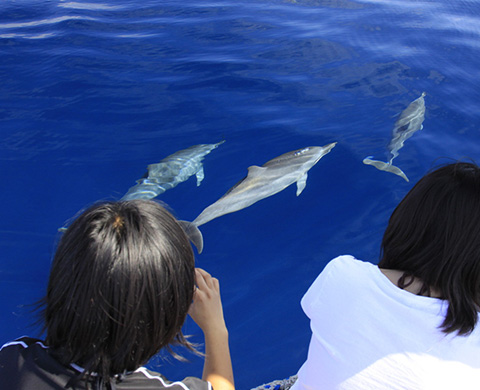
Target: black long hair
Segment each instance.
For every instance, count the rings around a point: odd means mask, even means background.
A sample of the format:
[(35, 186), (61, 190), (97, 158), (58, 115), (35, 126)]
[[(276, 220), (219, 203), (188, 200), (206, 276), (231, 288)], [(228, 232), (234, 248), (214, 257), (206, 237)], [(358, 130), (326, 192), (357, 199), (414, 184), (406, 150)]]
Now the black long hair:
[(480, 299), (480, 168), (472, 163), (459, 162), (441, 167), (424, 176), (409, 192), (394, 211), (390, 219), (382, 241), (382, 257), (378, 267), (404, 271), (404, 277), (416, 277), (424, 282), (424, 292), (430, 288), (437, 289), (449, 303), (447, 313), (441, 328), (445, 333), (458, 332), (461, 336), (472, 332), (477, 323)]
[(180, 331), (193, 297), (195, 280), (193, 251), (185, 234), (173, 216), (154, 201), (135, 200), (122, 202), (107, 202), (95, 205), (81, 214), (66, 231), (60, 241), (53, 260), (46, 296), (43, 301), (43, 314), (46, 332), (46, 343), (60, 361), (65, 364), (74, 363), (84, 368), (83, 378), (91, 379), (93, 372), (108, 388), (115, 375), (134, 370), (146, 362), (162, 348), (177, 343), (193, 348)]

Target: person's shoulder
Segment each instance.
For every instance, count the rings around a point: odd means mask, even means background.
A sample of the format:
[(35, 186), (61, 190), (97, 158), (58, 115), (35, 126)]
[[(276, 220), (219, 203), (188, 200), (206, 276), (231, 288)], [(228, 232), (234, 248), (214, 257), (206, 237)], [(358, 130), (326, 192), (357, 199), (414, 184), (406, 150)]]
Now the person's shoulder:
[(368, 269), (373, 266), (373, 264), (363, 261), (357, 259), (351, 255), (342, 255), (335, 258), (329, 262), (319, 276), (320, 277), (332, 277), (338, 276), (344, 278), (348, 277), (349, 274), (358, 275), (358, 273)]
[(21, 337), (16, 339), (12, 341), (7, 342), (0, 347), (0, 352), (4, 352), (8, 350), (20, 350), (27, 349), (30, 347), (34, 346), (38, 346), (42, 348), (47, 348), (43, 343), (41, 340), (33, 338), (27, 336), (23, 336)]
[[(14, 389), (21, 388), (20, 383), (25, 380), (26, 376), (31, 377), (33, 372), (39, 372), (40, 370), (36, 368), (33, 370), (30, 369), (40, 363), (43, 364), (47, 355), (44, 351), (48, 348), (39, 340), (25, 336), (6, 343), (0, 348), (0, 382), (5, 388)], [(22, 370), (25, 365), (29, 366), (30, 371)]]
[[(305, 311), (309, 311), (308, 307), (315, 306), (318, 302), (324, 302), (324, 296), (334, 297), (338, 297), (345, 292), (345, 286), (353, 287), (355, 284), (359, 283), (362, 278), (374, 265), (357, 259), (351, 255), (341, 255), (330, 261), (312, 284), (302, 299), (302, 306)], [(350, 292), (355, 289), (349, 288)]]
[(187, 377), (180, 381), (171, 381), (161, 374), (143, 367), (139, 367), (130, 377), (127, 382), (131, 383), (133, 387), (137, 381), (148, 382), (152, 384), (152, 388), (158, 389), (167, 388), (170, 390), (212, 390), (211, 384), (195, 377)]
[(367, 264), (371, 265), (372, 264), (358, 259), (351, 255), (347, 254), (346, 255), (342, 255), (335, 258), (330, 261), (325, 268), (330, 267), (351, 269), (353, 267), (358, 268), (362, 268), (366, 266)]

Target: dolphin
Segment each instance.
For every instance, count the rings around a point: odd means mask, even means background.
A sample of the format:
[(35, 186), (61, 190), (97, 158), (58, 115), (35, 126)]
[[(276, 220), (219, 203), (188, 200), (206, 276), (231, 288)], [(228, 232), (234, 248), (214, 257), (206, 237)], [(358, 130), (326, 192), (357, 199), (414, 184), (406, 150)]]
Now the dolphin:
[(400, 115), (396, 121), (392, 133), (392, 138), (388, 146), (388, 149), (391, 156), (388, 162), (385, 162), (371, 159), (372, 155), (363, 160), (363, 164), (371, 165), (381, 170), (393, 173), (403, 178), (408, 182), (410, 180), (401, 169), (393, 165), (393, 161), (399, 154), (399, 150), (404, 146), (404, 142), (411, 137), (416, 132), (423, 129), (423, 124), (425, 113), (425, 103), (424, 98), (427, 94), (423, 92), (420, 97), (411, 102), (403, 112)]
[(424, 98), (427, 94), (423, 92), (420, 97), (411, 102), (405, 110), (401, 113), (394, 126), (392, 133), (392, 139), (388, 147), (392, 156), (389, 162), (391, 164), (394, 158), (398, 157), (398, 151), (404, 146), (404, 142), (412, 136), (416, 132), (423, 129), (423, 124), (425, 113), (425, 103)]
[(193, 222), (181, 221), (183, 228), (200, 253), (203, 249), (203, 238), (198, 227), (220, 216), (238, 211), (279, 192), (296, 182), (297, 186), (296, 196), (300, 196), (306, 185), (307, 173), (322, 157), (330, 152), (336, 144), (336, 142), (321, 147), (314, 146), (296, 150), (284, 154), (269, 161), (262, 166), (250, 166), (246, 177), (229, 190), (224, 196), (203, 210)]
[(158, 163), (148, 165), (146, 174), (141, 179), (137, 180), (137, 184), (130, 188), (128, 191), (120, 200), (144, 199), (151, 199), (176, 186), (180, 183), (187, 180), (191, 176), (195, 174), (197, 181), (197, 186), (199, 186), (204, 178), (204, 171), (202, 162), (205, 156), (220, 145), (226, 141), (222, 141), (215, 144), (205, 144), (195, 145), (185, 149), (176, 152), (163, 159)]

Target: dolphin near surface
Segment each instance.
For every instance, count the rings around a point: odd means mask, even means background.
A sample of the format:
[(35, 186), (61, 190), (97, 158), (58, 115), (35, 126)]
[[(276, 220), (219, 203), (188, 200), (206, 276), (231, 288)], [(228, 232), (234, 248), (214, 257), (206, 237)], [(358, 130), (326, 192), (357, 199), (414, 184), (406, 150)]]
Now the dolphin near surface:
[(204, 171), (202, 162), (205, 156), (226, 141), (222, 141), (215, 144), (205, 144), (195, 145), (185, 149), (176, 152), (163, 159), (158, 163), (148, 165), (147, 172), (143, 178), (137, 180), (137, 184), (130, 188), (128, 191), (120, 200), (144, 199), (151, 199), (176, 186), (180, 183), (187, 180), (191, 175), (196, 175), (197, 183), (199, 187), (204, 177)]
[(405, 110), (400, 115), (396, 121), (392, 133), (392, 138), (388, 146), (388, 149), (391, 156), (388, 162), (374, 160), (368, 157), (363, 160), (363, 164), (375, 166), (377, 169), (393, 173), (403, 178), (408, 182), (410, 180), (401, 169), (393, 165), (393, 161), (399, 154), (399, 150), (404, 146), (404, 142), (411, 137), (416, 132), (423, 129), (423, 124), (425, 113), (425, 103), (424, 98), (427, 94), (423, 92), (420, 97), (411, 102)]
[(250, 166), (246, 177), (229, 190), (224, 196), (203, 210), (193, 222), (181, 221), (184, 229), (191, 240), (200, 254), (203, 249), (203, 238), (198, 227), (220, 216), (241, 210), (263, 199), (271, 196), (281, 191), (292, 184), (297, 183), (296, 196), (300, 195), (306, 186), (307, 173), (320, 159), (331, 151), (336, 144), (336, 142), (321, 147), (314, 146), (292, 151), (284, 154), (269, 161), (262, 166)]

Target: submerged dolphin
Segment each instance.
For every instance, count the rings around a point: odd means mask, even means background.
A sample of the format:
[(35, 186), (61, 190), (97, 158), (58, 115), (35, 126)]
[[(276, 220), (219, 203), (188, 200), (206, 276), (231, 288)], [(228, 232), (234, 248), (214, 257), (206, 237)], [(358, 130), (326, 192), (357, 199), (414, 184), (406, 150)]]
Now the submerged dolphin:
[(368, 157), (363, 160), (363, 164), (371, 165), (381, 170), (393, 173), (403, 178), (408, 182), (409, 180), (403, 171), (399, 168), (393, 165), (393, 161), (399, 154), (399, 150), (404, 146), (404, 142), (412, 136), (416, 131), (423, 129), (423, 124), (425, 112), (425, 103), (424, 98), (427, 93), (423, 92), (420, 97), (411, 102), (405, 110), (401, 113), (394, 126), (392, 133), (392, 138), (388, 146), (389, 153), (392, 155), (388, 162), (384, 162), (372, 159)]
[(178, 151), (173, 154), (166, 157), (158, 163), (148, 165), (148, 171), (145, 176), (137, 181), (137, 184), (130, 188), (126, 194), (120, 200), (145, 199), (151, 199), (176, 186), (180, 183), (187, 180), (191, 176), (195, 174), (197, 179), (197, 186), (200, 185), (204, 177), (204, 171), (202, 162), (205, 156), (220, 145), (225, 141), (214, 144), (203, 144), (192, 146), (186, 149)]
[(188, 235), (201, 254), (203, 247), (203, 238), (198, 227), (220, 216), (240, 210), (281, 191), (293, 183), (297, 183), (297, 196), (301, 194), (306, 185), (307, 173), (323, 156), (329, 153), (336, 144), (336, 142), (321, 147), (313, 146), (289, 152), (269, 161), (262, 166), (252, 166), (248, 168), (248, 175), (233, 187), (220, 199), (202, 211), (200, 215), (192, 222), (182, 221), (182, 225)]
[(423, 129), (423, 124), (425, 112), (425, 103), (424, 98), (427, 93), (423, 92), (420, 97), (411, 102), (407, 108), (403, 111), (395, 123), (392, 135), (392, 139), (388, 147), (392, 156), (388, 163), (390, 163), (399, 155), (398, 151), (404, 146), (404, 142), (409, 138), (417, 131)]

